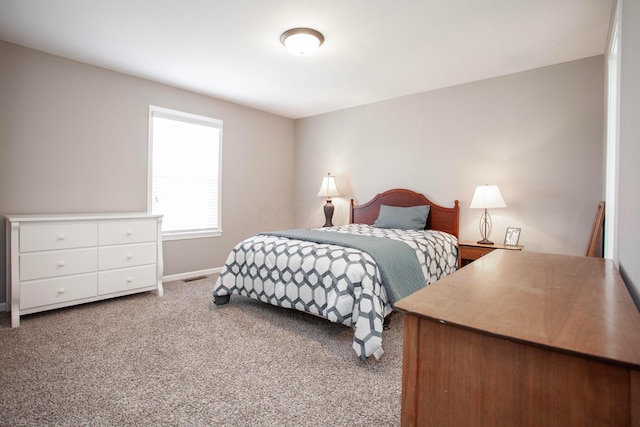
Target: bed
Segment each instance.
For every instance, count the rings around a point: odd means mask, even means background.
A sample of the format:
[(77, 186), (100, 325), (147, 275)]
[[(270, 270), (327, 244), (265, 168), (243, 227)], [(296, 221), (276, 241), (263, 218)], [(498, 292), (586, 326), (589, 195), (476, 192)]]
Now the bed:
[(376, 195), (370, 202), (357, 206), (351, 199), (349, 224), (309, 230), (303, 229), (261, 233), (238, 243), (230, 253), (214, 286), (213, 293), (214, 303), (219, 306), (227, 304), (231, 295), (240, 295), (274, 305), (306, 312), (352, 328), (354, 332), (353, 349), (362, 361), (373, 355), (377, 360), (383, 355), (382, 338), (385, 320), (393, 311), (395, 301), (457, 270), (459, 215), (458, 199), (451, 208), (438, 205), (423, 195), (407, 189), (392, 189)]

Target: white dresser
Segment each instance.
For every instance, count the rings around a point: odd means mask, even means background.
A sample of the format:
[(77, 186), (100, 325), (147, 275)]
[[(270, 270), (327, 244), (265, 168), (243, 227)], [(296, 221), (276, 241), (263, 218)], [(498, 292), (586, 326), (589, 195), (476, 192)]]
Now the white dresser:
[(163, 264), (161, 228), (162, 216), (143, 214), (86, 214), (82, 215), (6, 215), (7, 267), (7, 301), (10, 305), (12, 327), (18, 327), (21, 315), (140, 292), (155, 290), (159, 297), (163, 294), (162, 282)]

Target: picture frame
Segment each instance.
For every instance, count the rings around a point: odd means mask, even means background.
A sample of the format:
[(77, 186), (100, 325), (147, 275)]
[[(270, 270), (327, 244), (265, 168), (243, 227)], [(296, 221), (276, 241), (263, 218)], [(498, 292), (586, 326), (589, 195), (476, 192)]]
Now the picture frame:
[(504, 244), (508, 246), (517, 246), (519, 241), (521, 230), (521, 228), (509, 227), (507, 227), (505, 235)]

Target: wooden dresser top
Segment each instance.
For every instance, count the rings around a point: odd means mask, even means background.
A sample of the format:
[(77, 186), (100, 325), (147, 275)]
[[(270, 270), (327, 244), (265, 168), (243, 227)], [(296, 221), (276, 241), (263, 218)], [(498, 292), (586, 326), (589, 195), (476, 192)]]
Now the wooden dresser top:
[(513, 251), (494, 251), (475, 262), (398, 302), (395, 307), (404, 312), (511, 340), (520, 341), (633, 366), (640, 367), (640, 314), (612, 261), (595, 258)]

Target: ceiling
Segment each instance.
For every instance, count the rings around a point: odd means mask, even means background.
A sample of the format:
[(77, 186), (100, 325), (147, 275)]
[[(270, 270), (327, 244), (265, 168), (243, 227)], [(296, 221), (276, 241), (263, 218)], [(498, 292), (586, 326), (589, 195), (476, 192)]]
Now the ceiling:
[[(0, 39), (46, 52), (215, 97), (291, 118), (300, 118), (383, 100), (484, 79), (601, 54), (605, 51), (612, 0), (100, 0), (0, 0)], [(280, 44), (279, 37), (287, 29), (301, 26), (314, 28), (324, 34), (325, 42), (313, 56), (293, 56)]]

